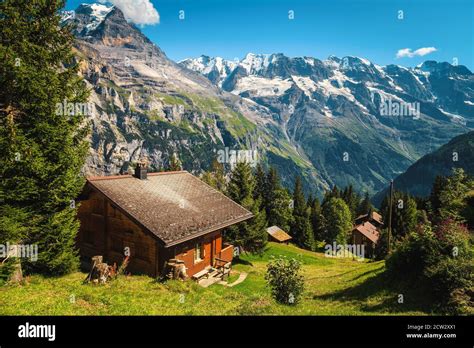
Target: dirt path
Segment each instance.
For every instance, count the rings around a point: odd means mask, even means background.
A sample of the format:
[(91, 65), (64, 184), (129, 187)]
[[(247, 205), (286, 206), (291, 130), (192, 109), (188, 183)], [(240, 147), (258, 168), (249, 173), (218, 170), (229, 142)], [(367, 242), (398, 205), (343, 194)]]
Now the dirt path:
[(223, 281), (218, 284), (220, 284), (228, 287), (232, 287), (241, 283), (245, 280), (248, 274), (245, 272), (241, 271), (239, 275), (239, 278), (232, 283), (230, 284), (226, 283), (228, 282)]

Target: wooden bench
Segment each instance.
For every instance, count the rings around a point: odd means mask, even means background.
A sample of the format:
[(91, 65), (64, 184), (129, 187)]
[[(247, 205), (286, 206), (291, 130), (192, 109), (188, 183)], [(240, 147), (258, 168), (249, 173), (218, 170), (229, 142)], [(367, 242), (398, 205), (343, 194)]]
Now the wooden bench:
[(207, 268), (203, 270), (199, 272), (198, 272), (191, 277), (196, 280), (200, 280), (202, 278), (206, 276), (207, 278), (209, 274), (209, 269)]

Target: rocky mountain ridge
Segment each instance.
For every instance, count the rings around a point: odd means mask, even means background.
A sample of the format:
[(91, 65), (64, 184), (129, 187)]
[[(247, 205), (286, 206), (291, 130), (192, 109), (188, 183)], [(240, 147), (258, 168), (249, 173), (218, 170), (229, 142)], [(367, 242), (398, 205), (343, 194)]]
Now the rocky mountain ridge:
[[(90, 100), (95, 105), (90, 120), (92, 124), (91, 148), (85, 171), (92, 174), (114, 174), (127, 171), (130, 164), (140, 159), (147, 159), (153, 169), (164, 168), (173, 154), (178, 154), (185, 168), (197, 174), (208, 168), (218, 149), (257, 150), (260, 161), (277, 167), (286, 185), (291, 186), (296, 174), (303, 177), (306, 189), (320, 193), (335, 184), (340, 186), (353, 183), (359, 191), (377, 191), (416, 160), (453, 137), (472, 129), (474, 117), (473, 75), (466, 68), (428, 62), (414, 73), (410, 69), (394, 66), (380, 67), (362, 58), (352, 57), (331, 57), (324, 61), (309, 57), (291, 58), (282, 54), (266, 55), (249, 55), (239, 62), (207, 57), (175, 63), (157, 46), (144, 36), (138, 28), (127, 22), (119, 8), (96, 4), (80, 6), (73, 14), (64, 13), (64, 25), (71, 25), (77, 38), (75, 46), (82, 73), (92, 92)], [(381, 114), (380, 109), (387, 99), (402, 103), (419, 103), (420, 118)]]

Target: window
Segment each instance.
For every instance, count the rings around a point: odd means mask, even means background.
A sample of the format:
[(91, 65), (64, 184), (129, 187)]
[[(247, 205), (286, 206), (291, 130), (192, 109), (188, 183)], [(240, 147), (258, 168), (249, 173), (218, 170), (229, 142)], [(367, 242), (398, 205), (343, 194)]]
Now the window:
[(198, 243), (195, 245), (194, 258), (194, 262), (196, 263), (202, 261), (202, 260), (204, 256), (203, 249), (203, 245), (202, 243)]

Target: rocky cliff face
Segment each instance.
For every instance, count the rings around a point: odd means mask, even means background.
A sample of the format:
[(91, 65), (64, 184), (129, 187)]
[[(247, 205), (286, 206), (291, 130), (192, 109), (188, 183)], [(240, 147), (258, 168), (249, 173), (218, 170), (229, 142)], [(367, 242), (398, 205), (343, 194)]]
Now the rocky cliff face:
[[(75, 46), (82, 73), (91, 91), (91, 101), (94, 106), (90, 119), (92, 126), (90, 155), (85, 170), (90, 174), (114, 174), (127, 171), (130, 164), (140, 159), (147, 159), (154, 170), (166, 166), (172, 154), (178, 154), (186, 169), (196, 173), (208, 168), (220, 149), (256, 150), (260, 161), (276, 166), (282, 175), (284, 183), (291, 186), (296, 174), (303, 176), (306, 187), (319, 192), (336, 184), (341, 186), (352, 183), (360, 190), (376, 191), (420, 157), (453, 137), (472, 128), (474, 120), (474, 77), (467, 69), (428, 61), (416, 70), (395, 66), (380, 67), (364, 59), (355, 57), (331, 57), (325, 61), (308, 57), (290, 58), (281, 54), (267, 55), (249, 55), (240, 62), (232, 62), (219, 58), (202, 57), (176, 63), (167, 58), (164, 52), (143, 35), (138, 28), (127, 22), (119, 9), (96, 4), (79, 6), (75, 14), (64, 16), (64, 24), (73, 26), (77, 40)], [(382, 113), (382, 107), (390, 101), (402, 106), (406, 103), (419, 103), (419, 117)]]
[(74, 16), (64, 17), (64, 24), (72, 26), (77, 39), (75, 47), (82, 74), (91, 90), (90, 100), (94, 106), (90, 118), (92, 129), (90, 155), (86, 164), (86, 173), (91, 174), (115, 174), (129, 170), (130, 164), (140, 159), (149, 160), (151, 168), (157, 170), (167, 165), (171, 156), (177, 154), (187, 170), (197, 173), (207, 168), (220, 150), (257, 150), (259, 159), (268, 162), (270, 153), (277, 158), (287, 159), (290, 170), (305, 174), (307, 178), (315, 179), (315, 174), (311, 172), (310, 164), (300, 159), (295, 148), (281, 135), (270, 110), (253, 102), (223, 91), (214, 85), (206, 78), (169, 60), (163, 52), (143, 35), (138, 29), (126, 21), (119, 9), (102, 5), (80, 5)]

